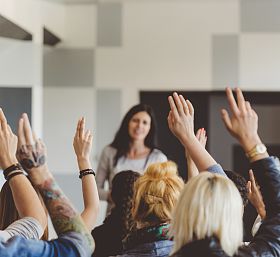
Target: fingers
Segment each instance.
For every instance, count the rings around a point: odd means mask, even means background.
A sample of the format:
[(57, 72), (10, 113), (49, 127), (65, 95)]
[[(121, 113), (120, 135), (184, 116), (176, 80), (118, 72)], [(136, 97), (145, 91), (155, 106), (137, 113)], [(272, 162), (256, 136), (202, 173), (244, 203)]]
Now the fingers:
[(248, 181), (246, 186), (248, 191), (248, 194), (252, 194), (252, 185), (251, 181)]
[(170, 96), (169, 95), (168, 100), (172, 114), (174, 118), (174, 119), (178, 119), (179, 118), (179, 114), (173, 98), (174, 97)]
[(188, 106), (189, 112), (191, 116), (194, 116), (194, 108), (192, 104), (189, 100), (186, 100), (186, 102)]
[(180, 100), (183, 107), (184, 112), (187, 116), (189, 113), (189, 109), (187, 104), (186, 101), (182, 95), (179, 95)]
[(79, 133), (79, 137), (83, 138), (81, 137), (83, 137), (85, 132), (84, 133), (85, 129), (85, 119), (83, 116), (80, 121)]
[(19, 149), (22, 145), (26, 145), (26, 141), (25, 139), (23, 125), (24, 127), (23, 122), (24, 124), (23, 118), (21, 118), (19, 119), (18, 128), (18, 147)]
[(173, 98), (175, 102), (179, 115), (181, 115), (184, 111), (183, 104), (182, 106), (181, 100), (177, 93), (175, 91), (173, 94)]
[(3, 111), (1, 107), (0, 109), (0, 123), (1, 129), (6, 130), (7, 128), (7, 121)]
[(249, 173), (250, 180), (251, 182), (253, 187), (257, 187), (254, 175), (252, 170), (250, 168)]
[(251, 105), (249, 101), (245, 101), (245, 106), (247, 113), (251, 115), (252, 116), (253, 115), (253, 111), (251, 107)]
[(239, 111), (246, 112), (247, 110), (245, 100), (242, 92), (240, 88), (236, 88), (235, 92), (236, 92), (237, 99)]
[(227, 99), (230, 107), (231, 112), (232, 110), (233, 115), (237, 116), (239, 113), (239, 109), (234, 98), (231, 88), (227, 87), (226, 90)]
[(222, 109), (221, 111), (222, 119), (227, 129), (230, 131), (232, 130), (232, 125), (231, 120), (228, 113), (225, 109)]
[(22, 117), (23, 119), (23, 129), (25, 140), (27, 145), (34, 145), (34, 143), (32, 131), (28, 117), (26, 113), (23, 113)]

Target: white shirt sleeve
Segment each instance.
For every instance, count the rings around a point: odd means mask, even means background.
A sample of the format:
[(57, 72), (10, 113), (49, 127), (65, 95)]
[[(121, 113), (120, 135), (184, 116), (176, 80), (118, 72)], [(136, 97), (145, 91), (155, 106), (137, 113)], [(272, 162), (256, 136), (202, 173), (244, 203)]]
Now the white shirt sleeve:
[(44, 231), (40, 223), (35, 219), (31, 217), (25, 217), (21, 219), (16, 221), (11, 224), (4, 230), (0, 230), (0, 239), (1, 241), (5, 241), (14, 236), (21, 236), (27, 239), (40, 239), (42, 236)]

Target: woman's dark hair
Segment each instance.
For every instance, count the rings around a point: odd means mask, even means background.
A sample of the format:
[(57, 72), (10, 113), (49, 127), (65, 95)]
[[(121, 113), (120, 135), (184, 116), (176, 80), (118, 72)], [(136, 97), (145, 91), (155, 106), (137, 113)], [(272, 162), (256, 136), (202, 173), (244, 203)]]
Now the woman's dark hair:
[(134, 184), (137, 179), (141, 176), (140, 173), (129, 170), (123, 171), (116, 174), (112, 181), (111, 197), (114, 203), (114, 206), (109, 216), (105, 219), (104, 223), (111, 222), (115, 225), (119, 223), (121, 238), (125, 237), (130, 230), (131, 230), (135, 223), (132, 217), (131, 211), (134, 192)]
[(224, 170), (228, 178), (232, 180), (236, 186), (241, 196), (243, 202), (244, 208), (248, 203), (248, 195), (247, 182), (245, 178), (239, 174), (233, 171), (228, 170)]
[(150, 130), (144, 141), (145, 146), (146, 146), (152, 150), (157, 147), (156, 128), (156, 122), (154, 112), (151, 106), (144, 104), (139, 104), (134, 106), (126, 113), (126, 114), (122, 121), (119, 129), (116, 134), (114, 139), (110, 146), (116, 148), (117, 152), (114, 158), (114, 165), (116, 165), (118, 161), (119, 158), (125, 155), (129, 151), (130, 137), (128, 130), (128, 125), (132, 117), (137, 113), (142, 112), (147, 112), (151, 119), (151, 125)]

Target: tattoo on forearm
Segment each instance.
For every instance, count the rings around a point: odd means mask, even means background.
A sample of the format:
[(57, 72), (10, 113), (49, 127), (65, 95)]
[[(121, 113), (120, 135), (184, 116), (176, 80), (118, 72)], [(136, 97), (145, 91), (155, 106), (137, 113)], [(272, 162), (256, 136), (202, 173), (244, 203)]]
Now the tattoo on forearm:
[(45, 153), (45, 149), (44, 145), (40, 142), (37, 142), (33, 145), (22, 145), (18, 151), (17, 152), (17, 157), (21, 164), (24, 169), (28, 171), (28, 170), (44, 165), (46, 160)]
[(84, 224), (79, 214), (75, 210), (72, 206), (70, 202), (59, 187), (57, 183), (53, 179), (49, 179), (39, 186), (40, 191), (43, 197), (53, 223), (55, 229), (58, 235), (67, 232), (71, 231), (78, 232), (84, 235), (88, 241), (90, 245), (93, 245), (93, 241), (91, 236)]

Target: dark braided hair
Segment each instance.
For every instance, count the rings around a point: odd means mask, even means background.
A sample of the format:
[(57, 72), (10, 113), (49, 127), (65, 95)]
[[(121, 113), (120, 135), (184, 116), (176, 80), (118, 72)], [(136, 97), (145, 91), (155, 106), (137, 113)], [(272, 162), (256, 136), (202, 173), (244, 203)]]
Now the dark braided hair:
[(241, 196), (243, 202), (244, 208), (248, 203), (248, 197), (247, 182), (245, 178), (239, 174), (235, 172), (228, 170), (224, 170), (224, 171), (228, 177), (228, 178), (232, 180), (236, 186)]
[(110, 213), (105, 220), (104, 223), (111, 222), (115, 225), (119, 223), (121, 238), (124, 238), (134, 225), (134, 221), (131, 213), (132, 205), (134, 190), (134, 184), (136, 180), (140, 177), (140, 173), (129, 170), (119, 172), (115, 175), (112, 181), (112, 185), (111, 196), (114, 203), (114, 206)]

